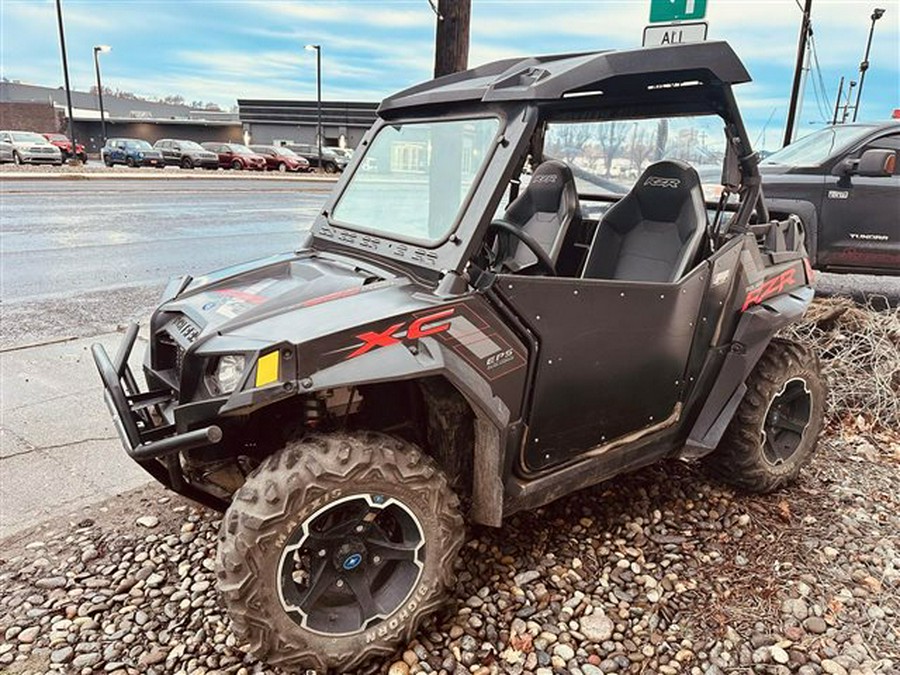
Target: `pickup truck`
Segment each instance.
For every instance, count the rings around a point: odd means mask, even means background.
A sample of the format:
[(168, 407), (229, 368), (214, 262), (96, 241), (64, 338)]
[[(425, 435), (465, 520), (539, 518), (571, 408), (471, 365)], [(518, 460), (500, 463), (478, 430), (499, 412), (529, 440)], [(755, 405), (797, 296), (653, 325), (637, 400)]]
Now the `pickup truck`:
[(760, 166), (766, 203), (773, 218), (781, 218), (792, 212), (802, 218), (807, 234), (807, 246), (813, 266), (824, 271), (865, 273), (900, 276), (900, 120), (875, 124), (849, 124), (826, 127), (805, 137), (766, 157)]

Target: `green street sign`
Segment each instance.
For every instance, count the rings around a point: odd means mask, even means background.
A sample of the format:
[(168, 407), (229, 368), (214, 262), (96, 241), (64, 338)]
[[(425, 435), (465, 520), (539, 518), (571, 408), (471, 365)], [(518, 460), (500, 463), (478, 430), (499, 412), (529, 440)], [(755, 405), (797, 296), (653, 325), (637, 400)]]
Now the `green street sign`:
[(706, 12), (707, 0), (651, 0), (650, 23), (654, 23), (695, 20), (704, 19)]

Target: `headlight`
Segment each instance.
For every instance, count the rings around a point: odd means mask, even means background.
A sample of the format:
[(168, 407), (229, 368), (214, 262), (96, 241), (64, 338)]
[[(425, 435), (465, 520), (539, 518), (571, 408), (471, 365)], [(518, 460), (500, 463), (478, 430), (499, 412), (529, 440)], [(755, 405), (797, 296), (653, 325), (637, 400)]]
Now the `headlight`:
[(142, 152), (138, 152), (137, 155), (137, 159), (142, 160), (144, 157), (144, 153)]
[(226, 355), (219, 358), (214, 370), (206, 379), (208, 388), (213, 395), (220, 395), (229, 394), (235, 390), (239, 383), (244, 371), (246, 364), (246, 359), (244, 355)]

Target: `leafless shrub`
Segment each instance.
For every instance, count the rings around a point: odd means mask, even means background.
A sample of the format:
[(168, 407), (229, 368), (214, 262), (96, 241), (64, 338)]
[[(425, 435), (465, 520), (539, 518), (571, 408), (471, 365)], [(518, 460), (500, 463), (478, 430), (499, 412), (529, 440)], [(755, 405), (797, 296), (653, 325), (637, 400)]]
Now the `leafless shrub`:
[(828, 416), (834, 422), (861, 415), (873, 425), (889, 429), (900, 429), (900, 307), (878, 312), (871, 303), (863, 307), (846, 298), (816, 298), (801, 323), (791, 326), (783, 332), (784, 336), (808, 344), (818, 353), (829, 388)]

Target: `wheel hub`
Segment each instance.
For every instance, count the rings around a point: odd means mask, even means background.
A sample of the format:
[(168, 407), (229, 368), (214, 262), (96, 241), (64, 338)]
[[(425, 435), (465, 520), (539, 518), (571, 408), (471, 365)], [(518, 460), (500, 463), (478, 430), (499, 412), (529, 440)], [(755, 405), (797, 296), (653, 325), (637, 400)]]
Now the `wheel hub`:
[(336, 550), (333, 557), (334, 564), (337, 571), (352, 571), (357, 569), (366, 562), (366, 548), (362, 541), (354, 539), (339, 546)]
[(372, 627), (391, 614), (410, 597), (424, 570), (425, 546), (423, 530), (414, 513), (399, 500), (379, 494), (361, 494), (340, 499), (316, 511), (294, 530), (283, 547), (278, 569), (278, 589), (282, 607), (295, 622), (309, 630), (332, 637), (353, 634)]
[(771, 400), (765, 419), (762, 432), (763, 454), (767, 462), (775, 466), (780, 465), (792, 457), (801, 443), (807, 427), (811, 419), (812, 407), (812, 396), (805, 380), (801, 378), (792, 378), (786, 382)]

